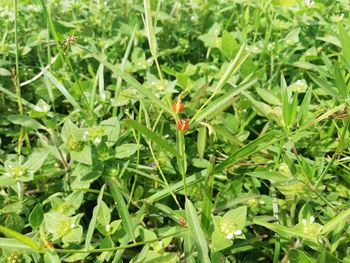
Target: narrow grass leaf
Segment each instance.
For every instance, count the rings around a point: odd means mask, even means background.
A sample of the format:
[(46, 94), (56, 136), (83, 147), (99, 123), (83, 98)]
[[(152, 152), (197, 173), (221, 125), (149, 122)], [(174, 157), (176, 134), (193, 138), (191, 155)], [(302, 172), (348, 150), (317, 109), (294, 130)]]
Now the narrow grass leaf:
[(208, 245), (203, 231), (200, 225), (200, 224), (199, 220), (197, 216), (197, 212), (194, 206), (190, 200), (186, 199), (185, 203), (185, 207), (188, 225), (193, 237), (195, 246), (196, 246), (198, 254), (199, 254), (200, 262), (206, 263), (210, 263)]
[(226, 109), (228, 106), (232, 105), (232, 99), (241, 92), (255, 84), (257, 82), (257, 78), (253, 78), (253, 79), (247, 81), (234, 88), (217, 99), (211, 103), (205, 108), (202, 111), (197, 117), (196, 119), (191, 121), (193, 126), (198, 123), (207, 118), (209, 119), (213, 118)]
[(317, 242), (317, 238), (314, 237), (301, 231), (297, 231), (296, 229), (287, 227), (279, 224), (275, 224), (266, 222), (260, 219), (255, 219), (253, 220), (254, 224), (255, 224), (263, 226), (277, 233), (282, 235), (286, 235), (290, 237), (300, 237), (306, 240), (308, 240), (316, 243)]
[(38, 244), (32, 239), (18, 232), (1, 225), (0, 226), (0, 232), (1, 232), (5, 235), (14, 238), (24, 244), (36, 251), (38, 252), (39, 250), (40, 249)]
[(149, 44), (150, 50), (152, 54), (153, 57), (157, 57), (157, 42), (155, 36), (155, 31), (153, 26), (152, 19), (151, 4), (150, 0), (144, 0), (144, 5), (145, 15), (144, 20), (145, 28)]
[(123, 79), (132, 86), (142, 95), (146, 98), (150, 99), (151, 101), (160, 107), (165, 111), (173, 115), (173, 113), (171, 109), (171, 107), (167, 106), (163, 101), (158, 98), (149, 90), (144, 87), (134, 78), (129, 74), (124, 72), (118, 68), (119, 67), (113, 65), (100, 56), (95, 54), (90, 51), (89, 50), (89, 49), (82, 46), (77, 46), (81, 49), (85, 51), (94, 58), (101, 63), (115, 74)]
[(349, 35), (344, 28), (340, 25), (339, 26), (339, 34), (342, 50), (342, 54), (348, 68), (349, 70), (350, 68), (350, 37)]
[(203, 193), (202, 213), (201, 214), (201, 225), (205, 232), (206, 232), (207, 236), (211, 235), (210, 231), (210, 227), (212, 216), (212, 206), (213, 206), (212, 202), (213, 196), (214, 176), (215, 160), (212, 156), (208, 165), (207, 172), (204, 184)]
[(68, 102), (72, 104), (74, 108), (81, 110), (81, 108), (79, 104), (74, 98), (68, 90), (59, 82), (57, 78), (44, 68), (42, 70), (44, 74), (56, 87), (62, 94), (67, 100)]
[(237, 162), (239, 160), (250, 155), (263, 149), (274, 143), (280, 139), (280, 137), (277, 133), (272, 131), (262, 136), (251, 142), (247, 145), (241, 148), (232, 154), (225, 160), (216, 166), (216, 171), (219, 172), (231, 166)]
[(205, 126), (201, 126), (198, 130), (197, 141), (197, 147), (198, 155), (201, 161), (203, 159), (205, 151), (206, 146), (207, 132), (206, 128)]
[(350, 208), (342, 212), (332, 219), (327, 223), (323, 226), (321, 233), (324, 234), (326, 234), (335, 229), (339, 226), (339, 224), (343, 223), (344, 222), (349, 218), (350, 214)]
[(312, 89), (313, 88), (309, 87), (304, 97), (301, 105), (299, 110), (298, 117), (298, 121), (300, 125), (304, 124), (307, 119), (308, 119), (310, 104), (312, 93)]
[(335, 63), (334, 66), (334, 72), (335, 84), (339, 92), (340, 96), (344, 99), (346, 99), (348, 95), (347, 87), (342, 73), (338, 65), (338, 63)]
[[(165, 197), (170, 195), (172, 193), (178, 192), (184, 188), (184, 184), (182, 180), (180, 182), (174, 183), (167, 188), (163, 189), (147, 198), (147, 201), (151, 203), (152, 203), (161, 199)], [(197, 183), (204, 179), (204, 177), (197, 173), (197, 174), (190, 176), (186, 178), (186, 186), (189, 187), (192, 185)]]
[(115, 178), (113, 178), (109, 177), (107, 180), (110, 191), (116, 204), (116, 207), (121, 218), (123, 227), (130, 238), (134, 241), (135, 241), (135, 237), (132, 225), (130, 216), (124, 199), (118, 188), (116, 181), (115, 183)]
[(16, 239), (4, 238), (0, 238), (0, 247), (1, 249), (18, 250), (29, 250), (33, 251), (33, 248)]
[(104, 184), (101, 189), (97, 199), (97, 204), (95, 208), (94, 206), (93, 213), (93, 214), (89, 224), (88, 229), (85, 240), (85, 248), (87, 251), (90, 247), (91, 242), (93, 234), (94, 231), (96, 226), (97, 218), (99, 211), (105, 188), (105, 184)]
[(176, 151), (174, 147), (171, 146), (171, 145), (158, 135), (156, 133), (149, 129), (145, 126), (134, 120), (128, 119), (130, 120), (125, 120), (124, 123), (128, 126), (140, 132), (147, 138), (156, 143), (163, 149), (167, 151), (171, 154), (179, 158), (180, 158), (180, 154)]

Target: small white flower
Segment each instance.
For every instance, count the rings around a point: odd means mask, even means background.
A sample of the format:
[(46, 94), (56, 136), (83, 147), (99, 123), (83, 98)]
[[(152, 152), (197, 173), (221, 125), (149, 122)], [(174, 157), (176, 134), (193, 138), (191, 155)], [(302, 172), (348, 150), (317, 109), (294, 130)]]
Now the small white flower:
[(310, 224), (311, 224), (315, 221), (315, 217), (313, 216), (311, 216), (309, 220)]
[(265, 205), (265, 201), (261, 200), (258, 202), (262, 205)]
[(85, 131), (83, 135), (83, 139), (86, 140), (87, 140), (89, 136), (89, 132), (87, 131)]
[(236, 230), (234, 233), (235, 237), (236, 236), (242, 235), (242, 230)]
[(158, 246), (161, 248), (163, 248), (163, 244), (164, 245), (162, 240), (161, 239), (158, 243)]
[(102, 140), (101, 137), (96, 137), (94, 140), (95, 145), (96, 144), (99, 144), (101, 141)]
[(107, 97), (105, 93), (102, 93), (101, 96), (102, 100), (105, 101)]
[(225, 236), (225, 237), (230, 240), (233, 239), (234, 235), (233, 233), (230, 233)]
[(70, 225), (70, 228), (73, 228), (71, 229), (75, 228), (76, 225), (73, 223)]
[(19, 176), (22, 176), (23, 175), (23, 171), (21, 169), (18, 173)]
[(105, 227), (106, 232), (109, 232), (111, 228), (110, 224), (107, 224)]
[(307, 223), (306, 219), (302, 219), (302, 223), (305, 227)]

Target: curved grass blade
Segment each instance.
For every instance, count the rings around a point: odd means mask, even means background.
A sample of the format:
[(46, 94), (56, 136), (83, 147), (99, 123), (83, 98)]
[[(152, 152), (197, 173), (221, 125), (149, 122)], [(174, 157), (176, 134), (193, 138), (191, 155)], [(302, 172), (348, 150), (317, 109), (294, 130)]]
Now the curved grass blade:
[(14, 238), (24, 244), (36, 251), (39, 252), (40, 248), (38, 244), (32, 239), (18, 232), (1, 225), (0, 226), (0, 232), (10, 237)]
[(115, 66), (110, 63), (100, 56), (93, 53), (85, 47), (78, 45), (77, 46), (77, 47), (83, 50), (105, 66), (107, 68), (113, 72), (116, 75), (120, 77), (130, 84), (132, 86), (141, 94), (146, 98), (150, 99), (151, 101), (159, 106), (164, 110), (174, 116), (174, 114), (171, 109), (171, 107), (168, 107), (164, 102), (159, 99), (149, 90), (144, 87), (134, 78), (129, 74), (124, 72)]
[(44, 68), (42, 70), (44, 75), (51, 81), (62, 94), (68, 101), (70, 103), (74, 106), (74, 108), (81, 110), (81, 106), (79, 104), (70, 93), (57, 79), (57, 78)]
[(149, 139), (153, 141), (159, 145), (162, 149), (166, 150), (170, 153), (178, 158), (181, 158), (179, 153), (176, 151), (174, 147), (173, 147), (158, 135), (156, 133), (149, 129), (145, 126), (134, 120), (128, 119), (130, 120), (125, 120), (124, 122), (127, 126), (131, 127), (140, 132)]
[(217, 165), (216, 171), (219, 172), (231, 166), (241, 159), (261, 150), (265, 148), (279, 140), (281, 137), (275, 132), (269, 132), (246, 145), (229, 156), (226, 160)]
[(331, 231), (335, 229), (335, 228), (339, 226), (339, 224), (345, 222), (346, 220), (350, 215), (350, 208), (346, 210), (337, 215), (335, 218), (331, 219), (328, 223), (324, 225), (321, 232), (322, 234), (326, 234)]
[(205, 108), (203, 109), (201, 113), (197, 115), (196, 119), (192, 120), (192, 124), (193, 126), (198, 123), (207, 118), (211, 119), (212, 118), (223, 111), (229, 106), (232, 104), (232, 101), (234, 97), (238, 94), (256, 83), (258, 79), (257, 78), (253, 78), (253, 79), (247, 81), (234, 88), (227, 93), (226, 93), (211, 103)]
[(116, 203), (116, 207), (121, 218), (123, 227), (130, 238), (135, 242), (135, 237), (132, 225), (130, 216), (124, 199), (118, 188), (114, 178), (108, 178), (107, 181), (109, 187), (114, 200)]
[(22, 242), (18, 241), (17, 239), (1, 238), (0, 239), (0, 248), (3, 249), (21, 250), (29, 250), (33, 251), (33, 248), (27, 245)]
[(195, 246), (196, 246), (198, 254), (199, 254), (200, 262), (206, 263), (210, 263), (208, 245), (203, 231), (201, 227), (200, 222), (197, 216), (197, 212), (194, 206), (190, 200), (186, 198), (185, 207), (188, 225), (193, 237)]
[(93, 214), (89, 224), (88, 230), (86, 235), (85, 244), (85, 248), (88, 250), (90, 247), (91, 242), (93, 233), (96, 225), (97, 218), (99, 211), (100, 205), (103, 197), (105, 186), (105, 184), (104, 184), (101, 189), (97, 199), (97, 204), (95, 208), (93, 210)]

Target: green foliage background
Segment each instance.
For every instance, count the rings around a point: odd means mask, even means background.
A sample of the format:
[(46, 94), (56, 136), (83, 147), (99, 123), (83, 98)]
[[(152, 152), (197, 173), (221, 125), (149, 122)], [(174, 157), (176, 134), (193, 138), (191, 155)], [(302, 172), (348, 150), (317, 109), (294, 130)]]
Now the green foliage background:
[[(283, 1), (258, 0), (158, 1), (62, 1), (46, 0), (26, 1), (0, 2), (0, 262), (350, 262), (349, 239), (349, 130), (350, 4), (347, 0)], [(174, 112), (174, 104), (184, 104), (184, 112)], [(188, 125), (188, 130), (179, 130), (180, 119)]]

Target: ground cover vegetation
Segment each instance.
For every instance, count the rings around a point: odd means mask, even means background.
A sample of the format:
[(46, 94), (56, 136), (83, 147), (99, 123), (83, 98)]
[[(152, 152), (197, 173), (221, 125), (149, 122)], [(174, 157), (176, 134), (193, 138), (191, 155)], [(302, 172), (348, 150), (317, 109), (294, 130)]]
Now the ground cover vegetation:
[(349, 217), (350, 213), (349, 124), (348, 110), (350, 82), (350, 5), (348, 0), (256, 0), (208, 1), (144, 0), (99, 1), (15, 0), (0, 2), (0, 262), (324, 262), (350, 262)]

